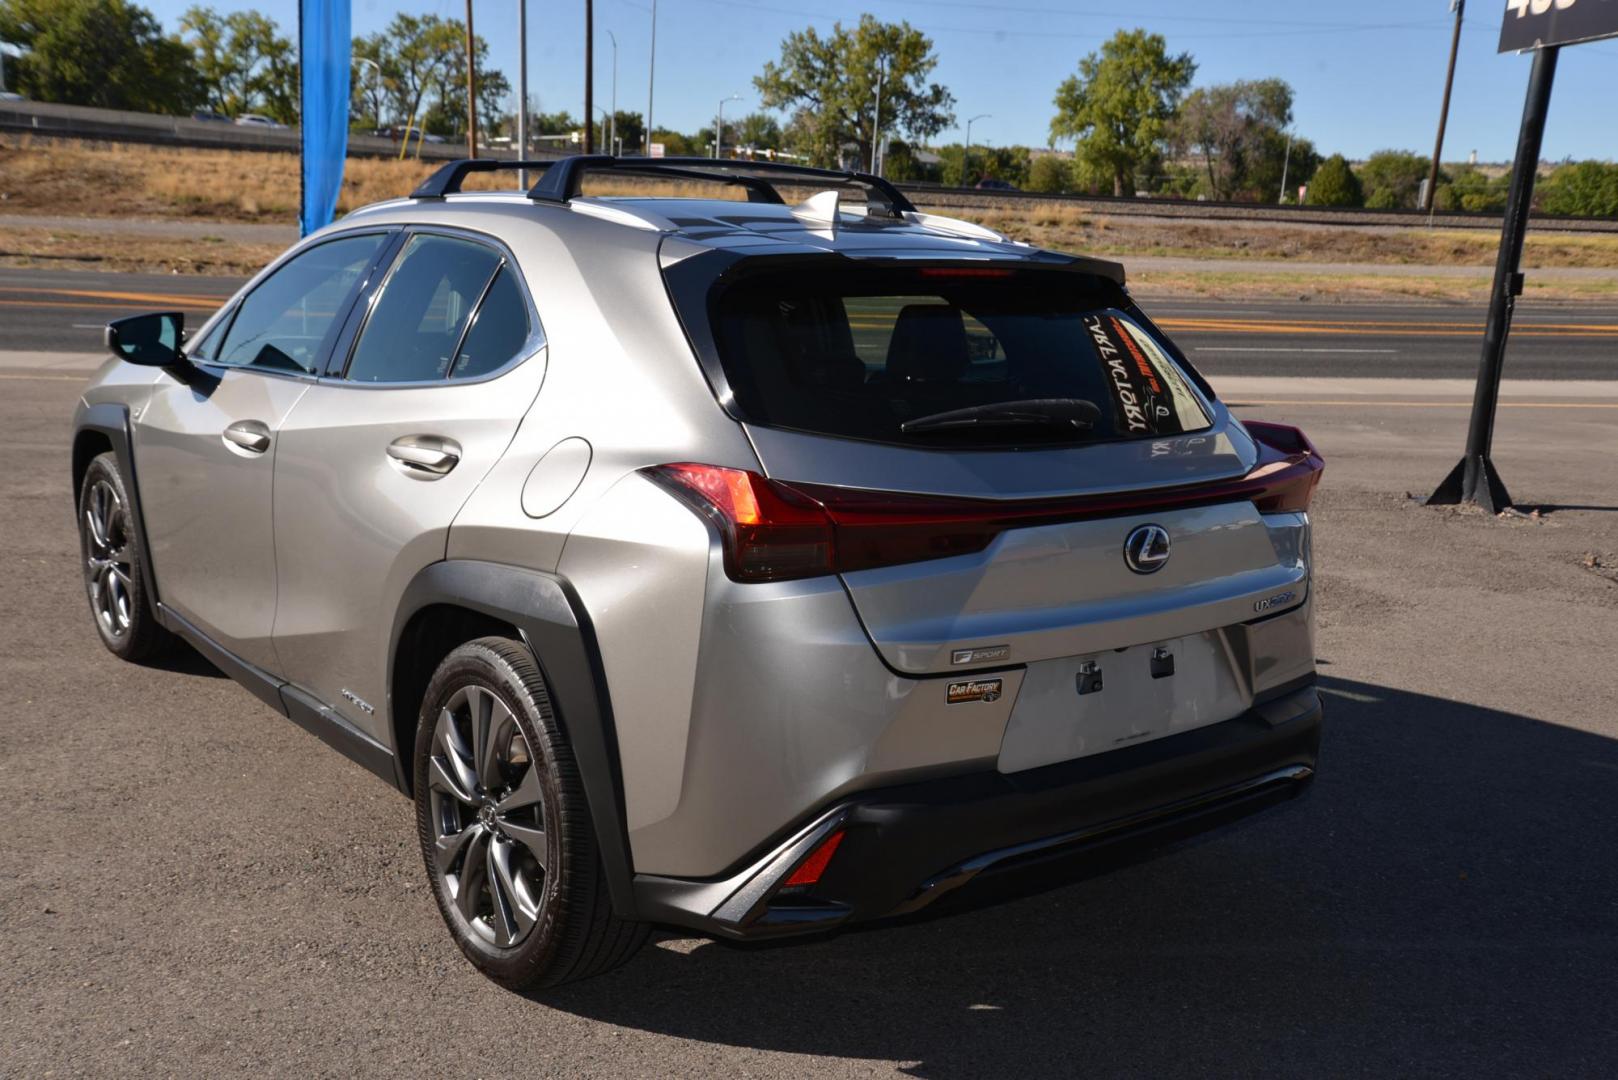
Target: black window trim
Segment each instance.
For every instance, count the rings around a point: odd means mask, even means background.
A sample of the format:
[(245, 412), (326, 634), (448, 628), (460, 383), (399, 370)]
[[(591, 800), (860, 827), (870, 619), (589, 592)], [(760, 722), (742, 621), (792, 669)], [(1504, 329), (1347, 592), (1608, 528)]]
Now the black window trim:
[[(501, 377), (546, 349), (548, 342), (531, 292), (510, 248), (496, 237), (474, 230), (433, 224), (403, 225), (398, 241), (389, 251), (385, 267), (379, 275), (375, 271), (336, 340), (324, 373), (317, 381), (327, 384), (371, 390), (477, 385)], [(354, 352), (377, 301), (403, 257), (410, 240), (417, 235), (435, 235), (479, 244), (493, 250), (499, 259), (471, 310), (448, 369), (442, 378), (428, 380), (356, 382), (347, 378)], [(516, 353), (499, 367), (475, 378), (456, 379), (452, 377), (453, 363), (494, 281), (504, 269), (512, 274), (527, 311), (530, 332)]]
[(198, 337), (219, 333), (218, 339), (205, 342), (216, 350), (227, 338), (243, 303), (278, 271), (296, 258), (325, 244), (360, 236), (381, 234), (387, 237), (333, 320), (338, 335), (323, 339), (321, 354), (314, 370), (300, 373), (251, 365), (223, 363), (212, 357), (188, 355), (188, 359), (215, 372), (238, 371), (302, 382), (317, 382), (328, 365), (330, 355), (358, 299), (363, 295), (393, 246), (393, 237), (401, 231), (398, 225), (368, 225), (324, 234), (293, 246), (261, 270), (212, 318), (203, 325)]

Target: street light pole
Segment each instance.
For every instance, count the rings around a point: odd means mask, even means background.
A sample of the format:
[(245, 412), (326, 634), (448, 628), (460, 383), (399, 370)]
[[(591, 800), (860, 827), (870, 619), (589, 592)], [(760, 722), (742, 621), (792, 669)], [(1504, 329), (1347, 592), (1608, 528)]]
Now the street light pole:
[(964, 187), (968, 183), (970, 164), (971, 132), (972, 125), (976, 120), (992, 118), (992, 114), (980, 114), (968, 119), (966, 123), (966, 135), (965, 146), (963, 150), (963, 163), (962, 184)]
[[(526, 0), (518, 0), (519, 73), (518, 78), (518, 93), (517, 136), (518, 145), (517, 160), (522, 161), (528, 159), (527, 66)], [(529, 188), (527, 169), (520, 169), (519, 174), (519, 186), (524, 189)]]
[(657, 16), (657, 0), (652, 0), (651, 9), (651, 30), (648, 83), (648, 105), (645, 118), (645, 127), (643, 139), (643, 154), (649, 157), (651, 153), (652, 131), (652, 115), (655, 80), (655, 51)]
[(585, 108), (586, 122), (584, 136), (584, 154), (594, 154), (594, 133), (593, 120), (594, 116), (593, 93), (593, 0), (585, 0)]
[(714, 150), (714, 159), (718, 160), (721, 156), (723, 140), (723, 108), (727, 101), (740, 100), (740, 94), (735, 93), (720, 100), (716, 123)]
[(1287, 184), (1290, 161), (1290, 153), (1293, 141), (1293, 134), (1289, 130), (1284, 158), (1278, 204), (1286, 204)]
[(878, 65), (872, 136), (871, 161), (871, 171), (873, 175), (878, 175), (878, 148), (880, 141), (881, 115), (881, 97), (885, 66), (879, 56)]
[(1430, 212), (1433, 208), (1452, 90), (1459, 43), (1461, 36), (1465, 0), (1450, 0), (1455, 20), (1447, 73), (1435, 146), (1430, 168), (1429, 177), (1421, 210)]

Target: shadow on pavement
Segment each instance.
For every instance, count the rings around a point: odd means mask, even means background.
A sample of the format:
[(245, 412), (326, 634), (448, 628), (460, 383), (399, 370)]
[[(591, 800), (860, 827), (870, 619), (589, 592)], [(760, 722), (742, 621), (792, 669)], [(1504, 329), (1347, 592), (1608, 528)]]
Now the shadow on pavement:
[(1109, 874), (967, 914), (765, 950), (670, 938), (656, 943), (623, 970), (546, 997), (546, 1004), (588, 1018), (705, 1043), (901, 1063), (916, 1076), (1307, 1074), (1611, 1075), (1618, 1034), (1618, 742), (1512, 713), (1337, 679), (1322, 679), (1328, 724), (1320, 776), (1305, 799)]

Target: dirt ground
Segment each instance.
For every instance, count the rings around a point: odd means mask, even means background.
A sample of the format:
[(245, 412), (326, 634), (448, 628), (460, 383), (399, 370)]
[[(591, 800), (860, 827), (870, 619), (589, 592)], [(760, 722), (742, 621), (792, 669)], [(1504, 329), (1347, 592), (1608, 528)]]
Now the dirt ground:
[(475, 975), (452, 946), (426, 892), (406, 801), (192, 657), (159, 669), (121, 665), (97, 643), (80, 586), (67, 480), (67, 426), (79, 376), (0, 370), (0, 538), (8, 555), (0, 599), (0, 787), (8, 796), (0, 847), (0, 1075), (757, 1076), (1609, 1076), (1618, 1046), (1618, 712), (1613, 708), (1618, 635), (1618, 414), (1542, 386), (1547, 408), (1503, 409), (1495, 456), (1515, 496), (1539, 514), (1502, 520), (1422, 507), (1405, 496), (1432, 487), (1458, 456), (1467, 414), (1398, 390), (1335, 404), (1288, 404), (1285, 386), (1233, 383), (1232, 399), (1271, 402), (1242, 413), (1305, 424), (1329, 462), (1316, 505), (1318, 645), (1328, 727), (1317, 785), (1304, 801), (1117, 871), (984, 910), (776, 949), (743, 949), (668, 935), (622, 970), (542, 1000), (506, 993)]

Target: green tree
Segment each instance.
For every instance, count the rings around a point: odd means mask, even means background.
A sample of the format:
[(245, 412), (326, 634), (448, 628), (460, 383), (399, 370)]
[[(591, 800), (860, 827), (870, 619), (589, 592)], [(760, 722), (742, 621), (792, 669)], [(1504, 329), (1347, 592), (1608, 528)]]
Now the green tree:
[[(834, 165), (844, 159), (845, 147), (852, 143), (854, 161), (869, 163), (872, 145), (881, 133), (898, 132), (908, 140), (926, 140), (954, 122), (954, 98), (944, 86), (926, 81), (938, 63), (930, 39), (907, 23), (883, 23), (867, 13), (853, 29), (836, 22), (831, 33), (824, 36), (812, 27), (791, 33), (782, 43), (780, 60), (766, 63), (761, 74), (753, 79), (765, 108), (789, 111), (791, 118), (787, 139), (817, 165)], [(880, 120), (877, 98), (880, 80)]]
[(1372, 154), (1358, 171), (1364, 189), (1366, 206), (1382, 209), (1417, 207), (1421, 183), (1428, 178), (1432, 159), (1406, 151), (1384, 150)]
[(1595, 161), (1574, 162), (1559, 165), (1540, 189), (1539, 210), (1550, 214), (1586, 216), (1618, 216), (1618, 164)]
[(7, 60), (7, 79), (12, 88), (38, 101), (183, 115), (204, 101), (203, 88), (189, 49), (178, 40), (164, 35), (152, 12), (123, 0), (0, 0), (0, 39), (28, 50), (21, 57)]
[(1078, 73), (1060, 83), (1054, 99), (1056, 114), (1049, 125), (1052, 143), (1068, 138), (1076, 139), (1076, 160), (1081, 179), (1087, 184), (1110, 187), (1115, 195), (1134, 194), (1137, 174), (1154, 171), (1178, 105), (1197, 68), (1189, 52), (1169, 57), (1164, 37), (1139, 30), (1117, 32), (1099, 51), (1080, 60)]
[(1216, 200), (1246, 199), (1273, 200), (1279, 193), (1280, 176), (1287, 151), (1286, 130), (1291, 123), (1293, 94), (1289, 85), (1281, 78), (1229, 83), (1195, 90), (1183, 101), (1171, 135), (1177, 147), (1192, 150), (1201, 158), (1204, 184), (1201, 192)]
[(1063, 193), (1070, 189), (1072, 182), (1072, 161), (1047, 152), (1032, 158), (1026, 187), (1029, 191), (1043, 193)]
[(783, 133), (781, 125), (774, 117), (764, 112), (753, 112), (727, 125), (727, 143), (738, 146), (750, 146), (760, 149), (783, 149)]
[(419, 16), (399, 13), (383, 31), (356, 41), (356, 55), (365, 55), (380, 64), (390, 117), (398, 124), (421, 123), (424, 105), (444, 92), (445, 87), (459, 78), (464, 79), (464, 24), (431, 14)]
[(1510, 176), (1508, 172), (1492, 178), (1475, 166), (1462, 165), (1447, 177), (1441, 174), (1441, 181), (1435, 193), (1434, 207), (1440, 211), (1463, 210), (1478, 212), (1503, 210), (1506, 202)]
[(1342, 154), (1334, 154), (1323, 162), (1315, 172), (1309, 184), (1307, 200), (1310, 205), (1329, 206), (1361, 206), (1364, 201), (1363, 190), (1359, 179)]
[(208, 106), (229, 116), (258, 112), (284, 123), (296, 123), (299, 97), (298, 70), (295, 45), (279, 34), (277, 24), (265, 14), (250, 10), (221, 15), (211, 7), (193, 6), (182, 15), (180, 25), (185, 43), (192, 49), (195, 65), (207, 93)]

